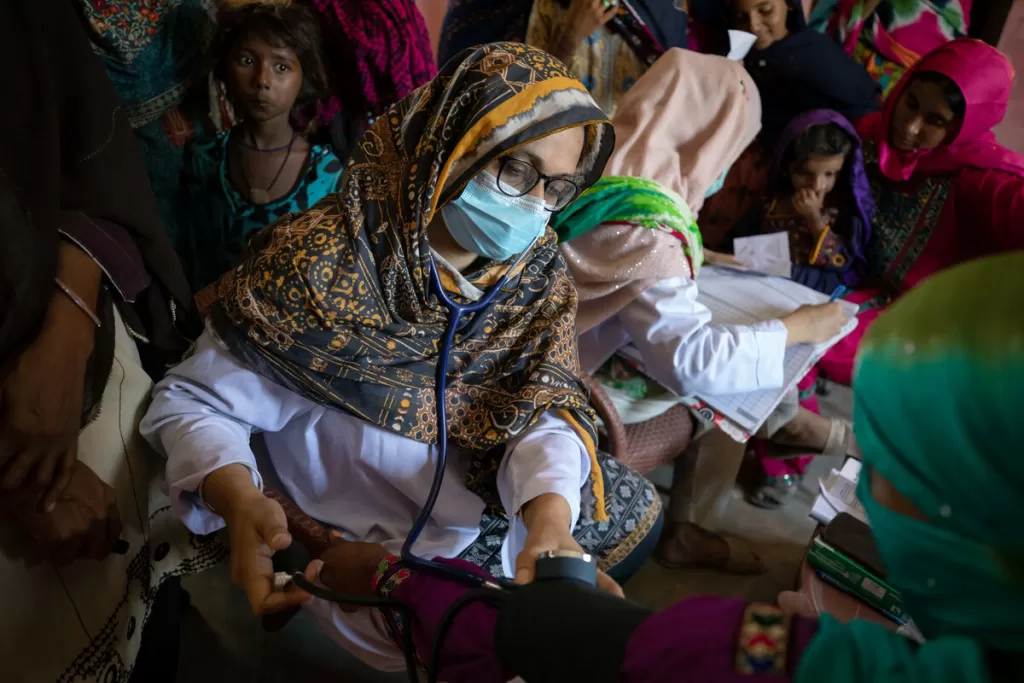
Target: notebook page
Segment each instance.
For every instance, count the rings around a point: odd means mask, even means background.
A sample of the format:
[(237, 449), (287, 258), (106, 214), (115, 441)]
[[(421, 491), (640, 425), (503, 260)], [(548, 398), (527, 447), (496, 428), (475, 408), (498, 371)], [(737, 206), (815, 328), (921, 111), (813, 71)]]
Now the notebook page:
[[(698, 282), (699, 288), (698, 301), (708, 307), (712, 314), (712, 323), (746, 325), (784, 316), (802, 305), (826, 303), (828, 296), (787, 279), (739, 273), (734, 270), (717, 269), (712, 266), (702, 270)], [(784, 395), (797, 384), (815, 362), (832, 346), (856, 327), (857, 304), (842, 302), (850, 319), (839, 335), (821, 345), (803, 344), (789, 347), (786, 351), (784, 363), (784, 383), (781, 389), (769, 389), (741, 394), (719, 395), (700, 395), (699, 398), (747, 431), (755, 432), (781, 401)]]

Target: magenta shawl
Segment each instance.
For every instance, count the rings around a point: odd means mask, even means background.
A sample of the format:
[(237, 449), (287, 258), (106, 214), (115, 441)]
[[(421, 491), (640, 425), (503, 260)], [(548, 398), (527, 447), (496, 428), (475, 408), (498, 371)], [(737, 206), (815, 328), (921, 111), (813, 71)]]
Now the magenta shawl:
[(312, 5), (324, 20), (325, 43), (328, 47), (327, 61), (332, 67), (330, 76), (333, 95), (321, 102), (318, 118), (323, 122), (329, 122), (344, 108), (356, 110), (352, 114), (375, 116), (434, 77), (437, 71), (433, 56), (430, 39), (424, 20), (413, 0), (313, 0)]
[[(998, 144), (992, 129), (1006, 115), (1014, 74), (1014, 70), (1008, 59), (996, 49), (978, 40), (963, 38), (951, 41), (928, 54), (906, 72), (889, 96), (881, 113), (869, 115), (860, 120), (857, 127), (863, 139), (876, 141), (879, 151), (879, 165), (883, 174), (892, 181), (905, 181), (913, 177), (953, 173), (965, 168), (994, 169), (1024, 177), (1024, 157)], [(961, 128), (954, 140), (933, 149), (908, 153), (897, 151), (888, 144), (889, 124), (899, 97), (918, 71), (932, 71), (945, 75), (957, 84), (966, 99), (966, 113)]]

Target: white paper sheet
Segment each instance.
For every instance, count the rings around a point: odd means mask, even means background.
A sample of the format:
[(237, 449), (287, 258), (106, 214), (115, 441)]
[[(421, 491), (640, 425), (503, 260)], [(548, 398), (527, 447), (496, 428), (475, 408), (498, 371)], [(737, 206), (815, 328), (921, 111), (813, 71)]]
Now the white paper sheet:
[[(712, 314), (712, 323), (747, 325), (784, 316), (802, 305), (826, 303), (830, 297), (788, 279), (748, 275), (708, 265), (700, 272), (698, 301), (708, 307)], [(838, 336), (821, 345), (802, 344), (789, 347), (786, 351), (784, 363), (784, 384), (782, 388), (761, 390), (742, 394), (716, 395), (701, 395), (697, 397), (750, 433), (757, 431), (788, 391), (794, 387), (818, 359), (833, 345), (856, 328), (857, 304), (842, 302), (849, 319)]]
[(788, 232), (779, 232), (734, 239), (734, 255), (737, 260), (753, 270), (768, 274), (786, 278), (790, 277), (792, 264), (790, 256), (789, 237)]
[(738, 61), (743, 61), (757, 40), (754, 34), (743, 31), (729, 29), (728, 33), (730, 44), (730, 48), (727, 56), (729, 60)]
[(814, 502), (810, 515), (813, 519), (825, 525), (841, 512), (848, 512), (867, 523), (866, 515), (862, 506), (856, 496), (856, 485), (859, 480), (862, 464), (858, 459), (848, 458), (840, 471), (833, 469), (827, 478), (818, 482), (820, 491)]

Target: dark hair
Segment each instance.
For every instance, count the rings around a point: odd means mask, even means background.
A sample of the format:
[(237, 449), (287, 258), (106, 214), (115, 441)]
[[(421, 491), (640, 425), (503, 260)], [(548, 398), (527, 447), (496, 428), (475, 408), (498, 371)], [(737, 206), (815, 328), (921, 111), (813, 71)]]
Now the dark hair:
[(38, 335), (51, 299), (55, 291), (54, 279), (57, 268), (57, 237), (55, 231), (35, 226), (33, 217), (17, 191), (0, 170), (0, 229), (4, 236), (4, 244), (0, 252), (0, 372), (7, 368)]
[(840, 155), (844, 157), (853, 149), (854, 142), (849, 135), (835, 123), (812, 125), (797, 135), (787, 150), (787, 167), (795, 163), (801, 163), (814, 156), (833, 156)]
[(303, 84), (296, 101), (296, 107), (309, 116), (309, 109), (327, 88), (327, 78), (321, 48), (321, 36), (317, 15), (306, 5), (294, 2), (286, 6), (258, 3), (219, 12), (217, 28), (212, 47), (213, 70), (216, 77), (225, 83), (231, 51), (238, 41), (250, 36), (256, 37), (274, 46), (288, 48), (295, 52), (303, 71)]
[(937, 85), (942, 89), (947, 101), (949, 107), (956, 117), (963, 119), (966, 112), (966, 102), (963, 93), (954, 81), (947, 76), (938, 72), (924, 70), (915, 74), (911, 82), (916, 81), (920, 81)]

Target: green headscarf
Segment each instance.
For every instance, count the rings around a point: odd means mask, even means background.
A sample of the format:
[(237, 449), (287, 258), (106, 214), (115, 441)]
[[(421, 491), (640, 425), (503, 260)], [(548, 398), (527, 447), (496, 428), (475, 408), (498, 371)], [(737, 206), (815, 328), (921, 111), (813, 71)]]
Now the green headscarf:
[[(854, 429), (864, 455), (865, 470), (858, 489), (892, 582), (901, 593), (908, 611), (929, 641), (920, 649), (899, 636), (867, 623), (844, 626), (826, 618), (801, 663), (796, 681), (877, 682), (914, 681), (975, 683), (991, 680), (989, 651), (1024, 652), (1024, 535), (1020, 523), (1024, 486), (1024, 309), (1024, 251), (971, 262), (933, 277), (901, 299), (873, 325), (861, 348), (855, 379)], [(881, 506), (871, 495), (871, 476), (877, 471), (925, 515), (927, 524)]]
[(669, 232), (680, 240), (695, 278), (703, 261), (703, 251), (700, 231), (690, 209), (682, 198), (656, 181), (642, 178), (623, 176), (604, 176), (564, 210), (555, 215), (550, 225), (558, 235), (559, 243), (568, 242), (605, 223), (627, 223), (649, 229)]

